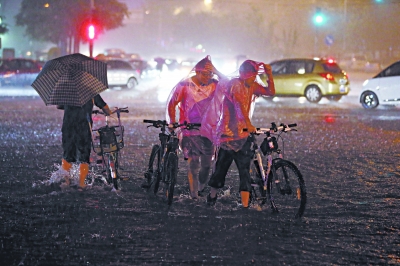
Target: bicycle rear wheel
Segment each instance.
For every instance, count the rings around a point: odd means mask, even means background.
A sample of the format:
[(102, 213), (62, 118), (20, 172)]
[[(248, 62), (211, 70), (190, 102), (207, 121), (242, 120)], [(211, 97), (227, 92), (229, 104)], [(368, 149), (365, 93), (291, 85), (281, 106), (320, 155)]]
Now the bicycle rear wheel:
[[(273, 161), (272, 173), (269, 173), (267, 185), (267, 195), (270, 200), (273, 211), (277, 212), (286, 213), (291, 215), (294, 214), (295, 218), (300, 218), (304, 214), (307, 198), (306, 186), (302, 175), (298, 169), (292, 162), (278, 158)], [(275, 188), (272, 187), (275, 182)]]
[(265, 204), (266, 200), (266, 190), (264, 190), (264, 182), (263, 182), (258, 161), (253, 161), (253, 163), (251, 163), (250, 172), (251, 184), (252, 188), (250, 194), (250, 202), (251, 204), (256, 202), (257, 201), (261, 200), (261, 204)]
[(159, 188), (159, 184), (161, 179), (159, 168), (160, 164), (160, 155), (159, 151), (160, 149), (160, 145), (155, 144), (157, 145), (153, 145), (149, 160), (148, 168), (145, 174), (147, 185), (142, 187), (144, 187), (148, 189), (148, 190), (152, 188), (155, 195), (157, 193)]
[(103, 155), (103, 160), (105, 165), (106, 171), (106, 175), (107, 175), (106, 179), (108, 184), (114, 186), (112, 187), (116, 190), (120, 190), (120, 182), (118, 176), (116, 165), (116, 157), (117, 155), (113, 153), (107, 153)]
[(166, 172), (165, 189), (167, 201), (168, 205), (171, 205), (173, 200), (174, 188), (175, 187), (178, 170), (178, 158), (176, 154), (171, 152), (168, 156), (166, 168)]

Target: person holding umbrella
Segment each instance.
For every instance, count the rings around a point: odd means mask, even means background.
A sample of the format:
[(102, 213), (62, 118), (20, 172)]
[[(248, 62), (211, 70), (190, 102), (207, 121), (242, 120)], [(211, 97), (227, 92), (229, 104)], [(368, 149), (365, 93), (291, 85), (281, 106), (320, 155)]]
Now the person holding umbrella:
[(91, 149), (91, 143), (92, 139), (91, 132), (91, 126), (93, 122), (91, 116), (94, 104), (103, 111), (106, 115), (111, 115), (111, 111), (108, 105), (104, 101), (98, 93), (94, 98), (89, 100), (81, 107), (69, 105), (58, 105), (57, 108), (64, 110), (62, 129), (62, 146), (63, 150), (62, 169), (65, 170), (64, 175), (66, 184), (70, 185), (69, 174), (70, 170), (72, 167), (72, 163), (79, 162), (79, 188), (85, 188), (85, 180), (89, 170), (89, 164)]
[(31, 86), (36, 90), (46, 105), (56, 105), (59, 109), (63, 109), (64, 113), (62, 129), (62, 139), (63, 155), (61, 171), (65, 178), (66, 184), (70, 183), (69, 176), (69, 172), (74, 162), (80, 163), (79, 170), (79, 188), (85, 188), (85, 180), (89, 170), (89, 161), (90, 157), (92, 136), (91, 136), (92, 114), (94, 104), (101, 109), (108, 115), (112, 113), (110, 109), (99, 94), (108, 88), (107, 73), (107, 65), (104, 63), (78, 53), (52, 59), (47, 62)]

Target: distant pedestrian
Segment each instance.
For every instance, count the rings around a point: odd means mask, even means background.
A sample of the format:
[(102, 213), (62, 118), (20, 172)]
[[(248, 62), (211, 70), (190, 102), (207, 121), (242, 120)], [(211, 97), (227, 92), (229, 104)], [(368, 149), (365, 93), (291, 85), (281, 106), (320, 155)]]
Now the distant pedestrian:
[[(211, 188), (210, 194), (207, 197), (207, 204), (212, 205), (216, 203), (218, 190), (224, 186), (227, 173), (233, 160), (238, 168), (240, 181), (239, 189), (241, 197), (242, 204), (244, 208), (248, 207), (251, 188), (250, 175), (250, 165), (253, 155), (251, 151), (252, 138), (248, 133), (257, 131), (250, 121), (254, 109), (255, 99), (259, 96), (272, 96), (276, 93), (271, 68), (268, 64), (247, 60), (241, 64), (239, 71), (239, 76), (218, 84), (214, 97), (202, 121), (205, 126), (201, 128), (201, 132), (206, 136), (213, 140), (214, 145), (219, 147), (214, 171), (208, 183)], [(268, 86), (259, 83), (255, 80), (260, 80), (258, 75), (264, 71), (268, 78)]]

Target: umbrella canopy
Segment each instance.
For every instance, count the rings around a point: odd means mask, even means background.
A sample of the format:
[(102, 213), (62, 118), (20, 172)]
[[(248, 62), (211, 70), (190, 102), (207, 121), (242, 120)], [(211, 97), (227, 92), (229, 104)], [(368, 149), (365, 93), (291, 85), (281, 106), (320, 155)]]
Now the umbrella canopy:
[(87, 101), (108, 88), (107, 73), (107, 67), (106, 63), (101, 62), (86, 56), (79, 53), (68, 55), (56, 58), (47, 62), (31, 86), (36, 90), (46, 105), (62, 105), (83, 106)]

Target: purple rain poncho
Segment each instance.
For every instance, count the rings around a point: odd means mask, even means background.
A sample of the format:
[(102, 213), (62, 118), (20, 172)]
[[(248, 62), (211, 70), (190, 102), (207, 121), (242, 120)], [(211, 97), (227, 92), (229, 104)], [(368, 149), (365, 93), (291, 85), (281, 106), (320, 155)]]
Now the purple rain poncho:
[[(208, 84), (202, 85), (198, 85), (191, 79), (195, 74), (195, 68), (193, 68), (187, 77), (181, 80), (172, 90), (167, 100), (166, 117), (167, 122), (171, 123), (175, 122), (184, 123), (185, 121), (189, 123), (201, 123), (203, 117), (213, 97), (218, 81), (217, 79), (212, 78)], [(183, 129), (181, 132), (183, 136), (191, 136), (200, 135), (200, 130), (187, 130)]]

